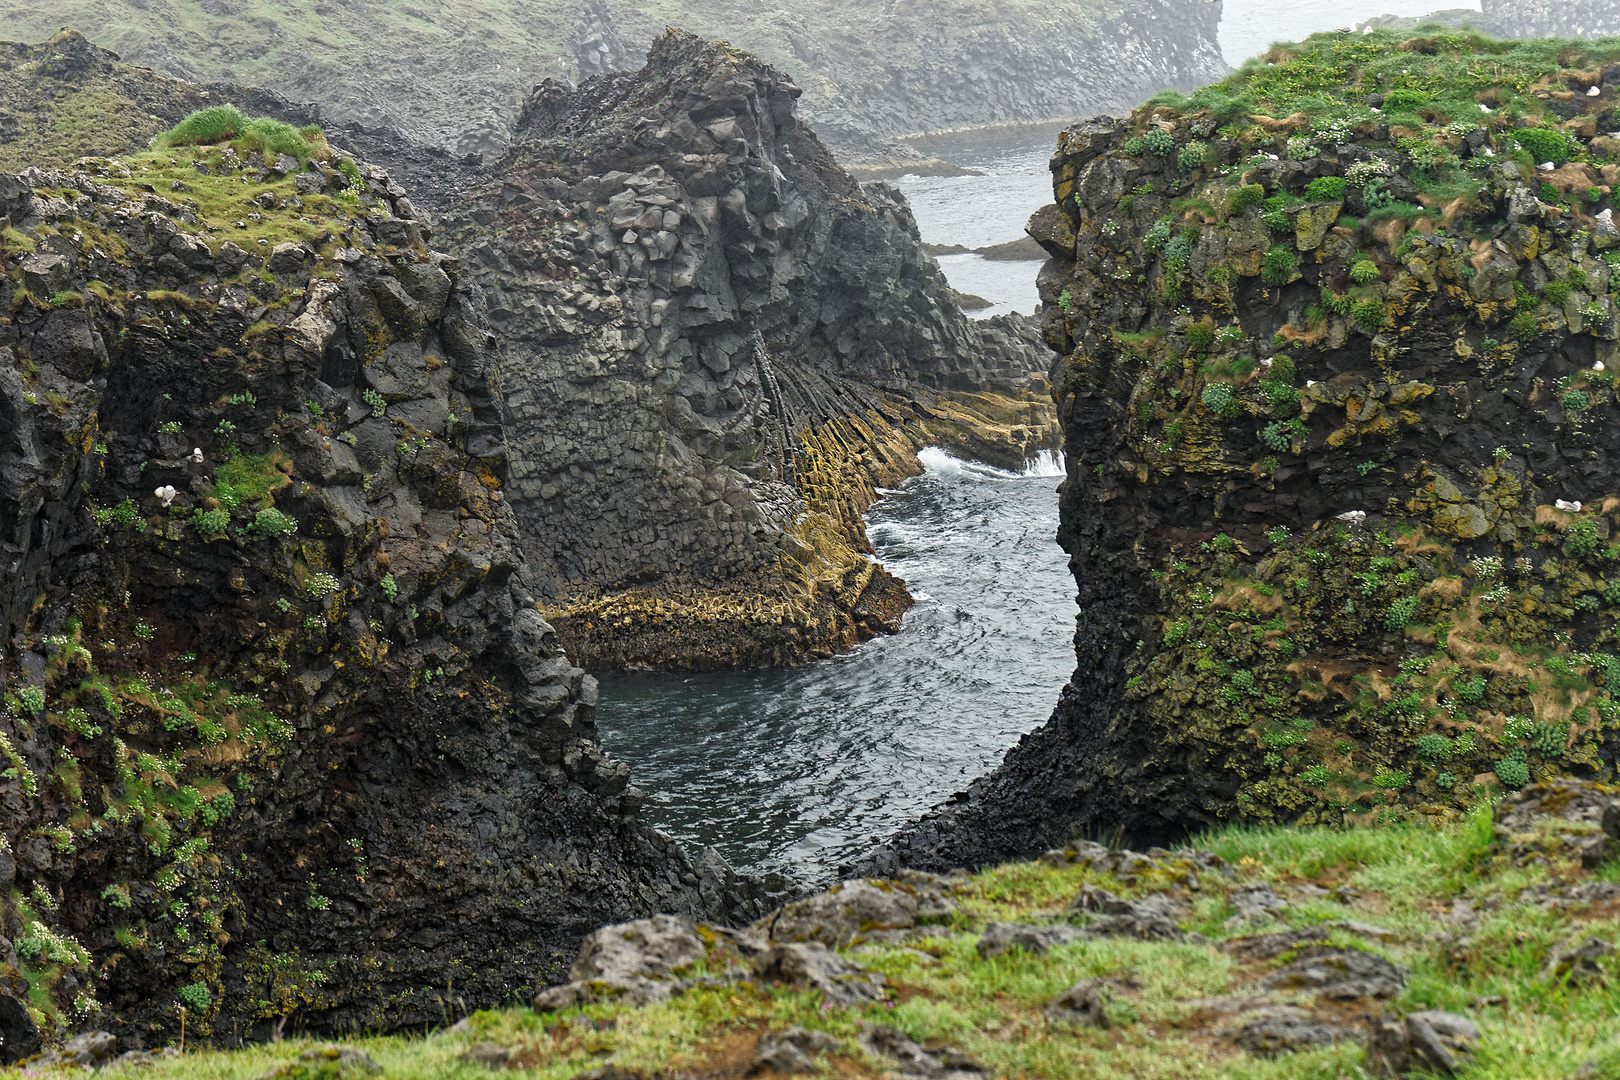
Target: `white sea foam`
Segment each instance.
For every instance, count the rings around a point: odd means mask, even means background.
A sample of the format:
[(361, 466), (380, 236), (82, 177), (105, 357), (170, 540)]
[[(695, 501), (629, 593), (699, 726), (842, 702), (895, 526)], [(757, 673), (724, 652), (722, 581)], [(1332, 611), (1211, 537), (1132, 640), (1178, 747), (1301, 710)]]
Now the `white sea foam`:
[(938, 447), (929, 446), (919, 451), (917, 456), (926, 474), (944, 477), (970, 474), (1000, 479), (1059, 478), (1065, 475), (1062, 456), (1059, 451), (1041, 450), (1020, 472), (1013, 472), (982, 463), (963, 460)]

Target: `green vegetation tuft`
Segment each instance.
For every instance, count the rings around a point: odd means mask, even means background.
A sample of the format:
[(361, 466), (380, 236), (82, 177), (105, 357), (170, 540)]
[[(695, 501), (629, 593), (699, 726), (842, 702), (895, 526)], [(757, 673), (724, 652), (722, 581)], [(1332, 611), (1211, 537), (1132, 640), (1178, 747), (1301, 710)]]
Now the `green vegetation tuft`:
[(227, 104), (202, 109), (192, 113), (173, 128), (156, 137), (154, 145), (161, 148), (180, 146), (206, 146), (228, 143), (241, 154), (258, 151), (269, 160), (280, 154), (292, 155), (305, 165), (316, 152), (325, 150), (324, 138), (318, 126), (310, 125), (300, 128), (266, 117), (249, 119), (234, 106)]

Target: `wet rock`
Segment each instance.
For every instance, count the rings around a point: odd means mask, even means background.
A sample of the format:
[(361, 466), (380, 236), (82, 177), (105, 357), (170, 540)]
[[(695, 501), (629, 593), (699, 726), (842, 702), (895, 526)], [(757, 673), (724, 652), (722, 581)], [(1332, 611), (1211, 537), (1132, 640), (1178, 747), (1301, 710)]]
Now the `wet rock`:
[(755, 1069), (782, 1074), (810, 1074), (818, 1071), (810, 1052), (836, 1052), (841, 1046), (840, 1040), (825, 1032), (808, 1030), (800, 1026), (794, 1026), (779, 1032), (767, 1032), (760, 1035), (755, 1062)]
[(1427, 1071), (1453, 1077), (1468, 1062), (1480, 1036), (1478, 1028), (1466, 1018), (1445, 1011), (1429, 1010), (1401, 1016), (1386, 1015), (1376, 1018), (1372, 1025), (1366, 1057), (1366, 1070), (1376, 1077), (1392, 1077), (1419, 1071)]
[(535, 1011), (554, 1011), (584, 1002), (611, 998), (639, 1004), (662, 1000), (685, 989), (689, 984), (677, 977), (706, 955), (705, 944), (689, 921), (673, 916), (663, 915), (600, 928), (585, 937), (570, 972), (571, 982), (541, 991), (534, 1000)]
[(1050, 1022), (1080, 1027), (1109, 1028), (1110, 1023), (1106, 1010), (1105, 986), (1107, 980), (1094, 978), (1081, 981), (1048, 1002), (1043, 1011)]
[(754, 959), (753, 974), (762, 979), (820, 991), (828, 1002), (843, 1004), (882, 1000), (886, 995), (886, 978), (841, 958), (818, 941), (774, 945)]
[(1301, 948), (1290, 963), (1261, 982), (1263, 986), (1273, 989), (1308, 990), (1330, 1000), (1349, 1000), (1359, 998), (1386, 998), (1394, 996), (1404, 988), (1409, 971), (1372, 952), (1358, 949), (1346, 949), (1328, 945), (1314, 945)]
[(1086, 936), (1086, 930), (1064, 924), (1041, 926), (1025, 923), (990, 922), (984, 930), (976, 947), (979, 957), (984, 958), (1000, 955), (1014, 948), (1035, 954), (1045, 954), (1052, 946), (1070, 943)]
[(1357, 1037), (1360, 1033), (1355, 1028), (1324, 1021), (1305, 1009), (1289, 1006), (1277, 1006), (1258, 1010), (1242, 1020), (1233, 1033), (1234, 1043), (1248, 1052), (1268, 1057), (1310, 1049)]
[(1275, 893), (1271, 886), (1264, 884), (1250, 884), (1233, 887), (1228, 894), (1228, 901), (1236, 910), (1235, 914), (1225, 921), (1224, 926), (1229, 931), (1263, 924), (1274, 920), (1278, 914), (1289, 906), (1287, 901)]

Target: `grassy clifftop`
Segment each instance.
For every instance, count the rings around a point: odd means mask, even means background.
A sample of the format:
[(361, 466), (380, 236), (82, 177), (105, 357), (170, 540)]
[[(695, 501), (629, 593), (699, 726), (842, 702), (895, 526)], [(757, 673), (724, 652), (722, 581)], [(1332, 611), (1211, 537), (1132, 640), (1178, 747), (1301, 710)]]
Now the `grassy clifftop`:
[[(757, 1061), (760, 1049), (798, 1025), (822, 1075), (999, 1077), (1045, 1080), (1206, 1076), (1226, 1080), (1287, 1080), (1383, 1075), (1365, 1050), (1370, 1030), (1417, 1010), (1447, 1010), (1479, 1028), (1464, 1075), (1480, 1080), (1620, 1076), (1620, 1050), (1611, 1023), (1620, 1000), (1612, 957), (1587, 942), (1614, 938), (1620, 865), (1609, 860), (1589, 870), (1558, 840), (1591, 841), (1596, 826), (1521, 820), (1484, 810), (1447, 829), (1229, 829), (1200, 838), (1198, 851), (1120, 853), (1087, 845), (937, 883), (936, 915), (909, 929), (866, 924), (836, 951), (882, 981), (882, 991), (856, 1003), (756, 975), (722, 947), (732, 938), (707, 932), (710, 959), (685, 972), (699, 984), (661, 1004), (599, 1003), (539, 1014), (529, 1009), (481, 1012), (425, 1037), (358, 1040), (352, 1045), (400, 1080), (502, 1074), (552, 1080), (778, 1075)], [(154, 1079), (365, 1076), (306, 1041), (235, 1052), (190, 1054), (147, 1071)], [(905, 1056), (896, 1034), (918, 1044), (934, 1064)], [(446, 1000), (445, 1024), (459, 1017), (453, 997)], [(904, 883), (880, 883), (875, 891), (906, 892)], [(1547, 792), (1548, 807), (1568, 795)]]

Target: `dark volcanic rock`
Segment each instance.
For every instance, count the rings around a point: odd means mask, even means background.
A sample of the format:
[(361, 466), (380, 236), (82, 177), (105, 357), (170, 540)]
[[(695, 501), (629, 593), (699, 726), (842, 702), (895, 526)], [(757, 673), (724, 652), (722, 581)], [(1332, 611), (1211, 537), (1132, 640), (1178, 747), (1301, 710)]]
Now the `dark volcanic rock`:
[(470, 272), (483, 286), (502, 345), (514, 504), (549, 613), (572, 657), (592, 664), (706, 666), (794, 661), (891, 629), (908, 600), (901, 586), (871, 564), (859, 515), (877, 487), (916, 470), (913, 448), (938, 440), (1020, 463), (1047, 440), (1044, 357), (1020, 317), (969, 321), (921, 244), (905, 200), (892, 187), (856, 184), (794, 115), (799, 90), (786, 76), (735, 48), (672, 31), (657, 42), (640, 72), (590, 79), (575, 91), (549, 80), (529, 95), (510, 152), (444, 221)]
[[(1543, 171), (1508, 160), (1514, 137), (1499, 118), (1453, 142), (1472, 190), (1465, 236), (1413, 203), (1414, 221), (1342, 216), (1408, 177), (1413, 165), (1370, 123), (1345, 139), (1295, 135), (1300, 160), (1270, 160), (1216, 134), (1209, 114), (1144, 109), (1127, 122), (1101, 116), (1065, 131), (1053, 160), (1055, 205), (1035, 215), (1028, 230), (1053, 255), (1041, 273), (1046, 338), (1059, 356), (1052, 375), (1066, 434), (1060, 534), (1078, 584), (1077, 669), (1048, 724), (1024, 737), (995, 772), (906, 832), (892, 848), (897, 864), (939, 868), (1031, 856), (1077, 833), (1118, 830), (1133, 841), (1160, 842), (1227, 820), (1345, 823), (1458, 817), (1484, 791), (1564, 775), (1610, 779), (1620, 750), (1605, 689), (1620, 680), (1614, 621), (1620, 590), (1611, 585), (1620, 498), (1614, 297), (1613, 170), (1578, 162)], [(1577, 88), (1548, 103), (1546, 122), (1601, 133), (1615, 96), (1573, 68), (1548, 77)], [(1592, 698), (1544, 703), (1549, 683), (1592, 687)], [(1596, 819), (1583, 827), (1592, 855), (1605, 849)], [(1529, 665), (1527, 644), (1552, 650), (1547, 667)], [(1588, 134), (1595, 160), (1606, 136)]]
[[(4, 906), (3, 932), (32, 963), (52, 965), (55, 1006), (118, 1034), (157, 1038), (187, 1005), (192, 1038), (264, 1035), (287, 1015), (309, 1030), (439, 1023), (447, 1011), (508, 1001), (515, 987), (559, 978), (579, 936), (601, 923), (659, 911), (742, 920), (762, 911), (712, 853), (688, 852), (640, 821), (627, 770), (595, 744), (595, 681), (567, 662), (535, 604), (510, 502), (492, 336), (460, 264), (426, 247), (403, 193), (384, 171), (361, 164), (363, 206), (312, 194), (292, 204), (293, 182), (203, 150), (185, 182), (254, 207), (255, 229), (209, 218), (117, 159), (0, 182), (9, 225), (0, 286), (11, 303), (0, 325), (0, 677), (17, 708), (0, 719), (0, 745), (12, 765), (0, 791), (10, 889), (50, 900)], [(28, 1040), (18, 1021), (6, 1022), (7, 1053)]]

